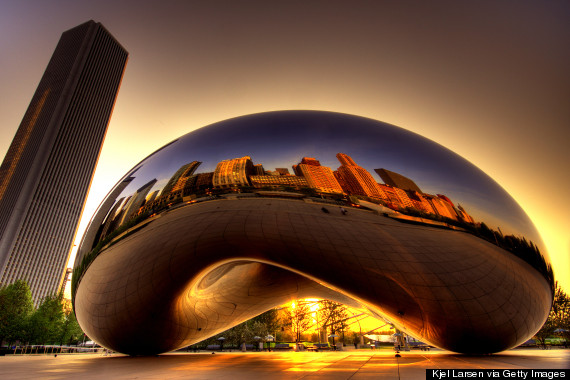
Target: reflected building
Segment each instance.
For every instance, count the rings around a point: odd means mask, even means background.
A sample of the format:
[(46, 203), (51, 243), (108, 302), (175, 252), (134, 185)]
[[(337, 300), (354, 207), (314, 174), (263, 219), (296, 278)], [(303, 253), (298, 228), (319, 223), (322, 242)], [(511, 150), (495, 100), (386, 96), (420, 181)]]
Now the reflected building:
[(255, 164), (254, 167), (254, 175), (265, 175), (265, 171), (262, 164)]
[[(108, 214), (106, 219), (104, 223), (101, 227), (99, 235), (99, 239), (103, 239), (107, 236), (108, 232), (114, 231), (122, 218), (117, 216), (120, 214), (121, 206), (130, 199), (130, 197), (125, 200), (125, 198), (120, 198), (115, 204)], [(84, 235), (82, 246), (89, 246), (89, 243), (86, 242), (90, 241), (93, 245), (93, 242), (97, 240), (87, 239), (87, 235)], [(77, 260), (81, 260), (81, 250), (76, 259)], [(84, 249), (83, 253), (87, 253), (88, 251)]]
[(429, 203), (434, 214), (437, 215), (455, 220), (457, 220), (457, 215), (450, 204), (437, 196), (428, 194), (423, 194), (423, 198)]
[[(398, 327), (403, 333), (435, 346), (462, 353), (491, 353), (511, 348), (529, 339), (545, 322), (552, 302), (554, 277), (539, 236), (522, 209), (499, 185), (467, 161), (427, 139), (382, 122), (349, 115), (314, 111), (283, 111), (244, 116), (227, 120), (187, 134), (152, 154), (127, 173), (96, 212), (81, 245), (72, 280), (73, 301), (78, 321), (90, 338), (110, 349), (134, 355), (153, 354), (174, 350), (203, 340), (294, 298), (325, 298), (346, 304)], [(396, 162), (408, 172), (421, 173), (422, 192), (413, 180), (383, 169), (385, 184), (375, 183), (370, 174), (374, 167)], [(300, 163), (293, 166), (294, 176), (283, 170), (305, 154)], [(336, 158), (342, 163), (335, 177), (330, 167)], [(196, 173), (198, 164), (215, 172)], [(241, 157), (220, 162), (220, 151), (224, 157)], [(372, 196), (376, 187), (385, 197)], [(219, 137), (230, 134), (236, 137), (228, 141)]]
[(0, 285), (6, 285), (20, 279), (26, 280), (31, 288), (33, 300), (36, 305), (46, 296), (56, 293), (61, 285), (84, 203), (111, 115), (127, 61), (128, 53), (99, 22), (89, 21), (63, 33), (0, 168)]
[(404, 208), (409, 207), (413, 208), (415, 206), (414, 205), (407, 192), (404, 190), (397, 187), (392, 187), (393, 191), (397, 194), (400, 200), (403, 207)]
[(265, 188), (263, 187), (279, 188), (290, 187), (296, 189), (300, 189), (310, 187), (307, 181), (304, 177), (287, 175), (265, 175), (263, 176), (251, 176), (250, 178), (252, 186), (256, 188)]
[(424, 194), (414, 191), (406, 191), (408, 197), (412, 203), (414, 209), (430, 214), (437, 214), (428, 200), (422, 195)]
[(249, 156), (227, 160), (219, 162), (214, 172), (213, 179), (213, 186), (216, 188), (227, 188), (244, 186), (248, 186), (250, 185), (248, 177), (253, 174), (254, 170), (253, 162)]
[(405, 209), (407, 207), (413, 207), (412, 203), (409, 199), (407, 195), (403, 190), (396, 188), (383, 184), (377, 184), (378, 186), (383, 192), (387, 197), (387, 205), (395, 210), (401, 209)]
[(345, 186), (343, 189), (349, 194), (361, 195), (369, 197), (387, 200), (388, 198), (367, 170), (357, 165), (351, 157), (343, 153), (338, 153), (336, 156), (342, 165), (337, 170), (337, 178), (340, 177)]
[(462, 206), (458, 204), (457, 210), (458, 208), (458, 214), (460, 218), (464, 221), (468, 223), (473, 224), (475, 223), (474, 219), (466, 212)]
[(186, 183), (200, 165), (202, 163), (198, 161), (193, 161), (193, 162), (183, 165), (170, 179), (166, 186), (162, 189), (161, 195), (166, 195), (182, 191)]
[[(97, 225), (101, 225), (99, 229), (91, 229), (84, 234), (80, 246), (83, 247), (92, 246), (94, 242), (103, 238), (106, 234), (109, 228), (114, 229), (113, 222), (115, 216), (124, 199), (125, 198), (120, 198), (118, 201), (116, 200), (128, 185), (136, 178), (132, 175), (125, 178), (120, 182), (115, 187), (107, 196), (104, 202), (99, 208), (97, 213), (93, 217), (91, 221)], [(85, 254), (85, 249), (79, 249), (76, 256), (76, 260), (81, 260)]]
[(310, 187), (318, 191), (318, 192), (344, 194), (344, 191), (335, 177), (332, 170), (329, 168), (321, 165), (319, 161), (311, 157), (303, 157), (300, 163), (293, 166), (293, 169), (296, 174), (305, 178)]
[(412, 192), (422, 193), (421, 189), (416, 185), (414, 181), (398, 173), (386, 169), (380, 168), (382, 169), (374, 169), (377, 174), (381, 177), (384, 182), (388, 185)]
[(285, 176), (289, 176), (290, 174), (288, 168), (276, 168), (275, 171), (279, 173), (279, 175)]
[(212, 187), (213, 183), (214, 172), (208, 172), (206, 173), (200, 173), (195, 176), (195, 182), (189, 192), (194, 192), (206, 191), (210, 188)]
[(122, 217), (119, 224), (122, 224), (138, 214), (139, 210), (144, 204), (146, 202), (147, 196), (154, 185), (158, 181), (155, 179), (153, 179), (147, 183), (137, 190), (133, 196), (125, 204), (121, 212), (122, 213)]

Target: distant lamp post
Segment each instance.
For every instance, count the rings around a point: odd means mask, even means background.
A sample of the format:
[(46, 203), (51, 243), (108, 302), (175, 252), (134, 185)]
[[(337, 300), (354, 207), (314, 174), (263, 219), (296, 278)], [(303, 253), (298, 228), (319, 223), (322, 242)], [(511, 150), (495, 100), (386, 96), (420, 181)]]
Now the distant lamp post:
[(336, 334), (332, 334), (327, 337), (332, 338), (333, 342), (333, 350), (336, 350), (335, 339), (336, 337), (340, 337)]
[(266, 342), (267, 340), (268, 346), (268, 352), (272, 351), (271, 350), (270, 347), (271, 349), (270, 342), (272, 342), (275, 338), (271, 335), (267, 335), (265, 338)]
[(223, 351), (223, 343), (226, 338), (225, 337), (221, 337), (217, 339), (219, 340), (217, 341), (220, 341), (220, 351)]

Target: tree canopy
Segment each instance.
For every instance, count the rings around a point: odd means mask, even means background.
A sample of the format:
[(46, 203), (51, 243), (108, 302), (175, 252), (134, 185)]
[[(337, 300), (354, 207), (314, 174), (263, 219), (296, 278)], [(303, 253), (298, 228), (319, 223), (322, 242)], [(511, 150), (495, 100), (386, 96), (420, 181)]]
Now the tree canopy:
[(11, 284), (0, 288), (0, 343), (5, 340), (9, 343), (17, 341), (22, 341), (26, 338), (27, 330), (28, 320), (33, 311), (33, 305), (31, 291), (26, 281), (19, 280)]
[(570, 297), (564, 292), (560, 286), (556, 282), (554, 297), (552, 307), (548, 317), (541, 329), (537, 332), (534, 338), (538, 341), (538, 343), (544, 347), (546, 347), (546, 339), (557, 336), (564, 338), (567, 346), (570, 341)]
[(63, 293), (46, 297), (38, 307), (34, 309), (30, 288), (25, 280), (19, 280), (11, 284), (0, 288), (0, 343), (11, 345), (17, 342), (21, 344), (70, 344), (78, 342), (82, 338), (83, 333), (70, 306), (63, 300)]

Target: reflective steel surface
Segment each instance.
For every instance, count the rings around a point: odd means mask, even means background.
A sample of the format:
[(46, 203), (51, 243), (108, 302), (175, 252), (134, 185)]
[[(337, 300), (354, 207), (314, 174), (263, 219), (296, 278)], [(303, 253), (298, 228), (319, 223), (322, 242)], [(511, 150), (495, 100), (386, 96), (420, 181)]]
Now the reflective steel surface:
[(94, 216), (82, 242), (75, 265), (72, 285), (76, 316), (87, 335), (106, 347), (129, 354), (151, 354), (169, 351), (206, 338), (280, 304), (299, 297), (320, 297), (339, 301), (386, 319), (407, 333), (440, 347), (463, 353), (497, 352), (518, 345), (533, 335), (546, 319), (552, 300), (553, 273), (537, 231), (521, 208), (499, 185), (463, 158), (423, 137), (382, 122), (344, 114), (313, 111), (281, 111), (232, 118), (189, 133), (158, 150), (133, 168), (111, 191)]

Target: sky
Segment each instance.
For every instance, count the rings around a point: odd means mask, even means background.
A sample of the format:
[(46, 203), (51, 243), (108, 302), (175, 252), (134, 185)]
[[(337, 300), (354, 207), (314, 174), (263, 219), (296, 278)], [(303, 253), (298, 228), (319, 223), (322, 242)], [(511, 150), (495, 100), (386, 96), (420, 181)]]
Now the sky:
[(295, 1), (150, 1), (0, 0), (0, 153), (7, 150), (62, 32), (91, 19), (102, 23), (130, 53), (129, 60), (78, 233), (78, 241), (94, 211), (111, 187), (134, 165), (161, 146), (190, 131), (224, 119), (257, 112), (292, 109), (326, 110), (358, 115), (390, 123), (422, 135), (454, 151), (482, 169), (508, 191), (536, 224), (551, 257), (556, 277), (566, 292), (570, 292), (570, 163), (570, 22), (570, 3), (566, 1)]

